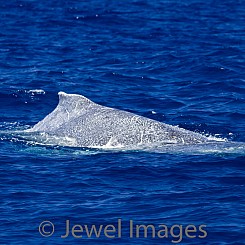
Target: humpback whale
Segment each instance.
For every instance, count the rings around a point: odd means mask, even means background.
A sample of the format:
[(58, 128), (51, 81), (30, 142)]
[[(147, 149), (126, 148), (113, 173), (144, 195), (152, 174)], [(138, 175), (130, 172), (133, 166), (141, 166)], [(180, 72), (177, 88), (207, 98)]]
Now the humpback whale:
[(50, 140), (55, 139), (56, 144), (75, 147), (106, 147), (110, 148), (119, 147), (131, 148), (150, 145), (158, 145), (179, 144), (183, 145), (190, 144), (195, 144), (219, 141), (219, 139), (211, 137), (207, 137), (198, 133), (181, 128), (177, 126), (173, 126), (151, 119), (129, 112), (100, 105), (81, 95), (75, 94), (68, 94), (63, 92), (59, 92), (59, 102), (56, 108), (42, 120), (25, 132), (28, 132), (48, 135)]

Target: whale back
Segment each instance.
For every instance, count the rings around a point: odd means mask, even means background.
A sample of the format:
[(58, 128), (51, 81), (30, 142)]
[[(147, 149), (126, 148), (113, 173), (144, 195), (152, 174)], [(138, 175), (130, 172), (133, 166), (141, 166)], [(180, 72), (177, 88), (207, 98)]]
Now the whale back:
[(59, 103), (55, 109), (41, 121), (36, 124), (33, 128), (28, 130), (30, 132), (42, 132), (50, 134), (54, 136), (73, 139), (72, 146), (88, 147), (115, 146), (133, 146), (145, 144), (151, 144), (160, 143), (161, 145), (168, 144), (183, 144), (202, 143), (208, 141), (208, 138), (200, 134), (174, 126), (173, 126), (134, 114), (129, 112), (116, 109), (96, 104), (82, 95), (72, 94), (67, 94), (63, 92), (59, 92)]

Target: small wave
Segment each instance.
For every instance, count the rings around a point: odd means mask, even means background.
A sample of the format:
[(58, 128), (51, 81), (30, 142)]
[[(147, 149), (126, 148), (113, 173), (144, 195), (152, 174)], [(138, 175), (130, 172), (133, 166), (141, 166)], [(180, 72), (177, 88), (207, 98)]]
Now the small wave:
[(19, 122), (0, 122), (0, 133), (6, 132), (8, 130), (16, 131), (17, 130), (25, 130), (30, 128), (32, 126), (28, 125), (24, 125)]
[(28, 89), (30, 90), (26, 89), (22, 89), (24, 90), (17, 90), (14, 94), (18, 95), (22, 95), (22, 96), (26, 95), (30, 96), (41, 95), (45, 95), (46, 93), (44, 90), (40, 89)]
[(29, 90), (26, 90), (26, 93), (31, 93), (32, 95), (37, 94), (45, 94), (46, 92), (44, 90), (40, 89), (33, 89)]

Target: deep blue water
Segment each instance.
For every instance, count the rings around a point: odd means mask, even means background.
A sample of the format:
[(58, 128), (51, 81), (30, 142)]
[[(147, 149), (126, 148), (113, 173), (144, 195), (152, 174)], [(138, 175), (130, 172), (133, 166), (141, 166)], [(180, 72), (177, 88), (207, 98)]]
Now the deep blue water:
[[(59, 91), (81, 94), (100, 104), (133, 112), (137, 114), (208, 135), (214, 135), (234, 141), (245, 142), (245, 78), (244, 74), (245, 48), (245, 1), (186, 0), (116, 1), (97, 0), (85, 1), (29, 1), (0, 0), (0, 130), (16, 130), (32, 126), (53, 110), (57, 104)], [(10, 138), (0, 137), (0, 244), (171, 244), (175, 241), (184, 244), (245, 244), (244, 232), (245, 228), (245, 175), (244, 154), (176, 154), (143, 152), (97, 151), (33, 145)], [(74, 238), (71, 234), (65, 239), (60, 237), (65, 234), (65, 222), (69, 219), (71, 224), (105, 226), (112, 223), (116, 228), (118, 219), (122, 219), (121, 237), (113, 239), (104, 236), (88, 238), (84, 230), (82, 238)], [(129, 238), (129, 220), (137, 224), (151, 224), (159, 230), (158, 225), (166, 224), (168, 237), (151, 239), (152, 233), (148, 232), (148, 237)], [(197, 227), (205, 223), (206, 238), (198, 238), (201, 232), (194, 232), (195, 238), (187, 238), (184, 228), (191, 223)], [(39, 224), (47, 219), (56, 227), (52, 236), (44, 238), (39, 232)], [(169, 232), (173, 225), (183, 225), (183, 240), (179, 239), (181, 227), (176, 227), (173, 235)], [(45, 226), (47, 233), (51, 227)]]

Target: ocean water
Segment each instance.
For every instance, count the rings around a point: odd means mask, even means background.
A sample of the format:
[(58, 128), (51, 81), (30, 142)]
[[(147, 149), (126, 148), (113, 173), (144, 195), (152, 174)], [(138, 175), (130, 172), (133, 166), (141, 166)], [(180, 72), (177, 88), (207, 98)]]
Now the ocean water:
[[(227, 150), (225, 146), (218, 151), (194, 152), (187, 148), (178, 152), (102, 150), (40, 145), (3, 133), (29, 128), (42, 119), (57, 106), (59, 91), (81, 94), (100, 104), (128, 111), (166, 123), (241, 144), (245, 143), (245, 78), (244, 74), (245, 48), (245, 1), (188, 0), (140, 0), (108, 1), (104, 0), (74, 1), (0, 0), (0, 205), (0, 244), (198, 244), (245, 244), (245, 194), (244, 189), (245, 179), (244, 150)], [(144, 235), (144, 228), (136, 225), (149, 225)], [(96, 238), (94, 230), (89, 234), (93, 225), (98, 233)], [(70, 233), (65, 236), (68, 221)]]

